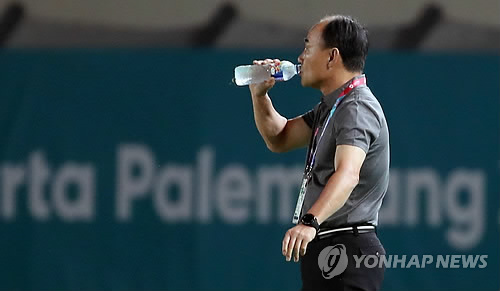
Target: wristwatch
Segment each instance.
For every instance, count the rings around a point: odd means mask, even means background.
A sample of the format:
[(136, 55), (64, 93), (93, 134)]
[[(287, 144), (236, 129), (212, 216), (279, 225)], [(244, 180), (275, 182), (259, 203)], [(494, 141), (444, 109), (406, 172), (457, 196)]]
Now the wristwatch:
[(316, 231), (317, 234), (319, 230), (319, 224), (317, 218), (312, 214), (308, 213), (304, 215), (303, 215), (300, 221), (301, 224), (308, 226), (314, 227)]

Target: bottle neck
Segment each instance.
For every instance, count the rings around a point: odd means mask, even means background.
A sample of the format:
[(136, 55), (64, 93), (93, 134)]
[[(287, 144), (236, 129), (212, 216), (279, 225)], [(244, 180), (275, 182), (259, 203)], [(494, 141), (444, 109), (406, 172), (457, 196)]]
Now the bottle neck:
[(301, 66), (303, 65), (300, 64), (296, 64), (295, 66), (295, 70), (297, 74), (300, 74), (301, 70)]

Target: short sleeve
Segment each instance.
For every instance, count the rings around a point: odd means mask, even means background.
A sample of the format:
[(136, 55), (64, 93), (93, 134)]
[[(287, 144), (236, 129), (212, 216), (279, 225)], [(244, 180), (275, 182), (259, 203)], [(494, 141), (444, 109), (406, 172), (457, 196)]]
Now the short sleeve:
[(371, 145), (379, 135), (381, 127), (375, 108), (371, 107), (369, 102), (355, 99), (356, 100), (350, 100), (340, 106), (335, 114), (334, 128), (336, 139), (336, 145), (351, 145), (359, 147), (367, 153)]
[(305, 121), (308, 126), (312, 129), (314, 126), (314, 122), (319, 106), (319, 102), (315, 107), (302, 115), (303, 120)]

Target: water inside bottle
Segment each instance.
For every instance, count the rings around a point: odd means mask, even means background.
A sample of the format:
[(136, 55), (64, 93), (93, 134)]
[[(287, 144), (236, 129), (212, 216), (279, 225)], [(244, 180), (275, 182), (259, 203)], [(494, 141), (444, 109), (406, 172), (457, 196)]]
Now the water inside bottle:
[(265, 66), (247, 65), (249, 66), (240, 66), (235, 69), (235, 80), (236, 84), (240, 86), (247, 85), (251, 83), (257, 83), (262, 82), (268, 78), (269, 78), (270, 74), (267, 67)]
[(292, 78), (295, 74), (299, 74), (301, 69), (301, 64), (294, 65), (288, 62), (290, 65), (285, 66), (281, 69), (275, 70), (274, 67), (268, 65), (262, 66), (250, 65), (242, 66), (238, 66), (235, 70), (235, 76), (232, 82), (239, 86), (243, 86), (248, 85), (252, 83), (257, 83), (262, 82), (269, 78), (271, 75), (276, 78), (276, 81), (286, 81)]

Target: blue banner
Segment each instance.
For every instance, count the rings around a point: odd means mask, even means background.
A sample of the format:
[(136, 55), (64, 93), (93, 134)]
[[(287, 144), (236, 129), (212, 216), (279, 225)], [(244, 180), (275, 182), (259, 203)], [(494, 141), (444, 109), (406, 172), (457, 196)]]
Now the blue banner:
[[(269, 153), (255, 126), (248, 88), (235, 86), (231, 81), (234, 67), (264, 57), (279, 57), (295, 61), (299, 51), (262, 51), (142, 49), (124, 50), (3, 51), (1, 55), (0, 144), (0, 290), (300, 290), (299, 265), (285, 261), (281, 253), (281, 240), (290, 223), (305, 158), (305, 149), (283, 154)], [(500, 63), (497, 55), (437, 55), (374, 53), (368, 59), (366, 72), (368, 84), (383, 106), (391, 134), (391, 183), (380, 216), (379, 235), (389, 255), (408, 256), (408, 261), (387, 269), (383, 290), (499, 290), (499, 194), (500, 88), (498, 80)], [(271, 93), (275, 107), (285, 116), (292, 117), (303, 113), (319, 102), (320, 92), (300, 86), (299, 77), (277, 84)], [(487, 266), (479, 267), (421, 265), (407, 264), (412, 255), (450, 256), (486, 255)]]

